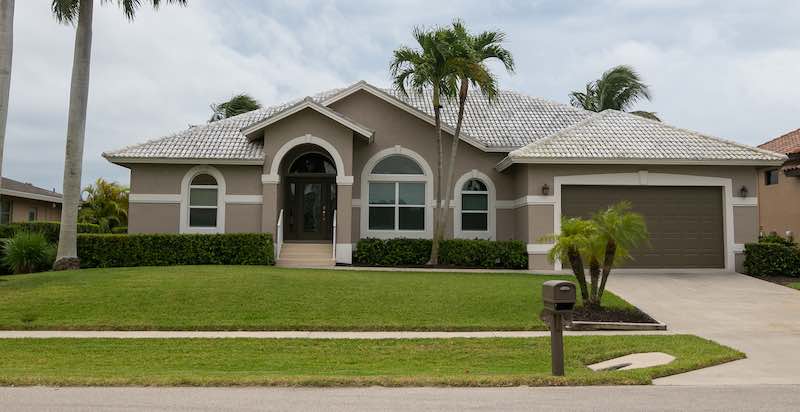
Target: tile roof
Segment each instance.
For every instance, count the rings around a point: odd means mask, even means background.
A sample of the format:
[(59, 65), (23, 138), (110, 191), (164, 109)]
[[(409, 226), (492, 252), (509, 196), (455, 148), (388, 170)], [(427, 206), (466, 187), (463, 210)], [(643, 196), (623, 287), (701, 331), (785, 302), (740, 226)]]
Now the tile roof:
[(26, 194), (56, 198), (63, 198), (62, 194), (49, 190), (35, 186), (30, 183), (25, 183), (4, 177), (1, 178), (0, 185), (0, 189), (4, 189), (2, 194), (6, 194), (6, 191), (11, 191)]
[(760, 145), (759, 146), (760, 148), (781, 153), (796, 153), (800, 152), (800, 129), (796, 129)]
[(746, 162), (773, 161), (781, 161), (785, 159), (783, 155), (690, 131), (616, 110), (606, 110), (552, 135), (509, 153), (509, 159), (576, 160), (588, 159), (617, 160), (701, 161), (742, 161)]

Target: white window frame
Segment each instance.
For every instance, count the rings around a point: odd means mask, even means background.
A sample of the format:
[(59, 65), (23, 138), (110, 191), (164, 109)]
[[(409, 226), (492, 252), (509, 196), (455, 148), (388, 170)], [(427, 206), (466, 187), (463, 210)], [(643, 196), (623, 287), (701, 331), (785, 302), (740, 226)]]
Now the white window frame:
[[(361, 238), (380, 238), (384, 239), (395, 238), (432, 238), (434, 200), (433, 202), (433, 172), (429, 165), (422, 156), (410, 149), (398, 145), (380, 151), (369, 159), (362, 170), (361, 181), (361, 194), (365, 200), (360, 210)], [(424, 223), (424, 230), (375, 230), (369, 229), (369, 182), (384, 183), (395, 183), (395, 203), (399, 202), (399, 183), (414, 182), (425, 184)], [(391, 174), (373, 174), (372, 171), (379, 162), (392, 155), (403, 155), (415, 161), (423, 171), (423, 175)], [(395, 228), (399, 227), (399, 206), (386, 204), (373, 206), (382, 207), (395, 207)], [(421, 205), (400, 205), (400, 207), (418, 207)]]
[[(181, 188), (180, 217), (180, 233), (202, 233), (206, 234), (221, 233), (225, 233), (225, 204), (226, 186), (224, 178), (221, 172), (212, 166), (206, 165), (201, 165), (192, 168), (186, 173), (182, 181)], [(191, 227), (189, 224), (189, 212), (191, 208), (212, 208), (214, 207), (190, 206), (190, 193), (192, 188), (207, 189), (213, 188), (217, 189), (217, 218), (215, 227)], [(194, 178), (202, 174), (207, 174), (213, 177), (216, 181), (218, 185), (192, 185), (191, 183)]]
[[(454, 237), (464, 239), (473, 239), (478, 238), (492, 240), (496, 240), (496, 190), (493, 181), (486, 174), (474, 169), (459, 177), (454, 186), (453, 206), (454, 210), (453, 217)], [(470, 231), (462, 230), (462, 226), (461, 217), (462, 213), (470, 213), (462, 210), (462, 197), (464, 193), (473, 194), (487, 194), (487, 231)], [(468, 181), (473, 179), (481, 181), (487, 188), (487, 192), (464, 192), (463, 187)]]

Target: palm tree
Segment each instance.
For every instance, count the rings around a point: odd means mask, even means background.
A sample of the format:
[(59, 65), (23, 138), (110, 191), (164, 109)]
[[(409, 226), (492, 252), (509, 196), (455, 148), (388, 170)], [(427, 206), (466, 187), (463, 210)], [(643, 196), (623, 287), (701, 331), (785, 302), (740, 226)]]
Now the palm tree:
[(10, 88), (10, 81), (12, 61), (13, 43), (13, 30), (14, 0), (0, 0), (0, 176), (2, 176), (3, 153), (7, 119)]
[(597, 303), (599, 304), (605, 289), (607, 280), (613, 266), (630, 257), (629, 251), (648, 239), (648, 231), (643, 216), (631, 211), (633, 205), (628, 201), (624, 201), (611, 206), (604, 211), (596, 213), (592, 218), (597, 231), (597, 241), (604, 249), (602, 265), (601, 281), (597, 293)]
[(208, 122), (212, 122), (220, 120), (262, 108), (259, 102), (247, 94), (243, 93), (234, 96), (229, 100), (225, 102), (217, 104), (211, 104), (211, 108), (213, 112), (212, 116)]
[[(77, 24), (74, 50), (72, 74), (70, 89), (69, 108), (63, 182), (63, 204), (57, 257), (54, 266), (54, 270), (79, 269), (79, 261), (77, 256), (76, 235), (77, 217), (81, 194), (81, 186), (82, 163), (89, 84), (93, 10), (94, 0), (53, 0), (51, 9), (55, 18), (59, 23)], [(141, 4), (141, 0), (117, 0), (127, 19), (133, 20), (136, 12)], [(187, 0), (148, 0), (156, 8), (162, 3), (173, 3), (185, 5)]]
[[(420, 95), (427, 89), (431, 89), (434, 115), (438, 157), (436, 179), (435, 185), (437, 193), (434, 211), (434, 222), (439, 222), (439, 216), (448, 214), (441, 203), (443, 187), (442, 183), (443, 169), (443, 147), (441, 117), (442, 99), (451, 100), (455, 97), (457, 79), (450, 66), (451, 62), (448, 55), (447, 39), (449, 35), (448, 30), (440, 28), (431, 30), (425, 30), (415, 27), (413, 35), (419, 46), (419, 50), (403, 46), (394, 51), (390, 69), (395, 89), (403, 95), (408, 97), (408, 88), (414, 93)], [(434, 240), (429, 264), (438, 264), (438, 242)], [(434, 230), (438, 226), (434, 223)], [(436, 232), (433, 239), (437, 238)]]
[[(502, 63), (509, 74), (514, 72), (514, 62), (512, 54), (501, 45), (505, 40), (505, 34), (497, 31), (486, 31), (473, 36), (459, 19), (452, 24), (447, 43), (449, 47), (450, 66), (459, 83), (458, 94), (458, 110), (456, 126), (451, 148), (445, 187), (445, 196), (444, 205), (449, 206), (454, 176), (454, 169), (464, 116), (465, 106), (468, 97), (469, 85), (476, 87), (491, 101), (495, 98), (497, 91), (497, 79), (486, 65), (486, 60), (496, 60)], [(445, 230), (448, 213), (441, 213), (434, 234), (434, 245), (441, 241)]]
[(109, 182), (99, 177), (95, 183), (84, 188), (83, 192), (86, 193), (86, 199), (82, 204), (79, 214), (79, 220), (84, 223), (91, 223), (99, 225), (103, 232), (110, 232), (114, 227), (127, 226), (129, 189), (128, 188), (116, 182)]
[(547, 257), (552, 261), (559, 260), (563, 262), (569, 262), (574, 275), (579, 285), (580, 290), (583, 302), (588, 302), (589, 296), (582, 257), (582, 253), (590, 245), (592, 236), (596, 231), (592, 222), (578, 218), (563, 218), (561, 222), (561, 234), (547, 236), (542, 240), (547, 241), (555, 241)]
[[(625, 65), (619, 65), (603, 73), (600, 79), (586, 84), (584, 91), (574, 91), (570, 93), (570, 102), (573, 106), (596, 112), (610, 109), (622, 111), (629, 111), (636, 102), (643, 99), (651, 100), (651, 94), (648, 86), (642, 82), (641, 77), (632, 67)], [(655, 112), (637, 111), (631, 111), (630, 113), (653, 120), (660, 121)]]

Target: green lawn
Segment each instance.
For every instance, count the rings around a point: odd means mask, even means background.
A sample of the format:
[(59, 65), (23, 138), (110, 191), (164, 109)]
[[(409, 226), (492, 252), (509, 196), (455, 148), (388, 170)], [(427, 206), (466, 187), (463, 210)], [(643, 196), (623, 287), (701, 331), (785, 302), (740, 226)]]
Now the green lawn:
[[(541, 309), (541, 283), (554, 277), (525, 274), (432, 273), (287, 269), (258, 266), (177, 266), (103, 269), (90, 269), (68, 272), (54, 272), (0, 277), (0, 329), (145, 330), (545, 330), (545, 325), (537, 318)], [(606, 291), (605, 306), (630, 309), (629, 304)]]
[(796, 283), (791, 283), (787, 285), (788, 287), (793, 288), (799, 290), (800, 290), (800, 282), (794, 282)]
[[(253, 339), (0, 339), (0, 385), (186, 385), (209, 386), (233, 385), (330, 386), (429, 386), (433, 385), (468, 386), (626, 384), (647, 384), (654, 378), (714, 365), (742, 358), (740, 352), (694, 336), (678, 335), (652, 336), (588, 336), (566, 337), (566, 378), (550, 377), (549, 342), (548, 338), (369, 340)], [(592, 372), (585, 365), (630, 353), (662, 351), (676, 356), (676, 360), (665, 366), (630, 371)]]

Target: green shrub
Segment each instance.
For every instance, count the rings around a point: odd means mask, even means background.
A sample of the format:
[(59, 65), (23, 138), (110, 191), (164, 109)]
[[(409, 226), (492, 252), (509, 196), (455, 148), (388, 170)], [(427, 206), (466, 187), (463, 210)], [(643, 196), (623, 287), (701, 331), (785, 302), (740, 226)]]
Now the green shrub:
[(5, 241), (3, 247), (3, 256), (2, 260), (3, 264), (15, 274), (25, 273), (29, 273), (47, 270), (51, 268), (55, 259), (55, 247), (47, 241), (46, 237), (41, 233), (33, 232), (25, 232), (19, 231), (12, 238)]
[(128, 232), (128, 227), (126, 226), (119, 226), (111, 229), (111, 233), (116, 234), (127, 234)]
[(780, 244), (786, 246), (793, 247), (797, 245), (793, 240), (774, 234), (764, 235), (759, 237), (758, 242), (761, 243), (765, 243)]
[[(450, 266), (492, 268), (507, 268), (520, 269), (527, 268), (528, 258), (525, 244), (520, 241), (498, 241), (456, 239), (442, 241), (440, 248), (440, 264)], [(354, 251), (354, 262), (361, 265), (378, 266), (423, 266), (429, 261), (432, 244), (431, 240), (425, 239), (411, 239), (399, 238), (386, 240), (380, 239), (369, 238), (359, 240)]]
[[(59, 238), (60, 226), (60, 222), (40, 221), (34, 221), (32, 222), (13, 223), (4, 225), (0, 225), (0, 238), (10, 238), (19, 232), (34, 232), (43, 234), (49, 243), (57, 243)], [(78, 233), (102, 233), (99, 225), (87, 223), (77, 223), (77, 229)]]
[(100, 267), (119, 267), (214, 264), (227, 265), (274, 265), (274, 252), (271, 234), (249, 233), (242, 234), (134, 234), (130, 235), (110, 234), (79, 234), (77, 244), (81, 267), (87, 268)]
[(773, 243), (765, 242), (763, 243), (751, 243), (745, 245), (745, 256), (744, 267), (746, 272), (751, 275), (758, 276), (779, 276), (800, 277), (800, 249), (793, 246), (789, 246), (779, 243)]
[(5, 255), (5, 248), (4, 246), (9, 239), (0, 237), (0, 275), (5, 275), (13, 273), (9, 270), (9, 268), (5, 266), (6, 265), (2, 263)]

